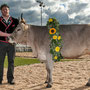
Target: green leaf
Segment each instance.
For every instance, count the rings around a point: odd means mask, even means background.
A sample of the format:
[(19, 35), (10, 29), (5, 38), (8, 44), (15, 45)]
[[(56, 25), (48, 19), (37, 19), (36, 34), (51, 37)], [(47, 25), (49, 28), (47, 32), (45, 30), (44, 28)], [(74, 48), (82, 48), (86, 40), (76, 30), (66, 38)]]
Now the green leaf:
[[(62, 43), (62, 37), (60, 40), (56, 39), (54, 41), (53, 36), (54, 35), (58, 36), (56, 37), (61, 36), (59, 32), (59, 22), (55, 19), (57, 18), (50, 18), (53, 19), (52, 23), (51, 21), (50, 23), (48, 19), (46, 26), (47, 25), (49, 31), (51, 28), (55, 28), (56, 29), (56, 33), (54, 34), (50, 34), (49, 32), (49, 38), (51, 39), (50, 48), (50, 52), (52, 55), (53, 60), (56, 62), (56, 61), (60, 61), (60, 60), (62, 57), (61, 52), (56, 52), (55, 49), (58, 45), (59, 46), (61, 51), (62, 45), (63, 41)], [(56, 56), (58, 56), (57, 60), (54, 60), (55, 55)]]

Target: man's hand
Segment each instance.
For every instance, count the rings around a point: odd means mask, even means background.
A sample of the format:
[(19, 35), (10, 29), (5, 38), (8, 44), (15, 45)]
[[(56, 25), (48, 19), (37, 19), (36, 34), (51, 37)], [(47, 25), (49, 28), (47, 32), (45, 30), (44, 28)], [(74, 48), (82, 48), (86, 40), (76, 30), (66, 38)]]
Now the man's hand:
[(13, 44), (17, 44), (15, 43), (17, 42), (13, 41), (13, 37), (11, 35), (7, 37), (7, 41), (13, 45)]
[(5, 33), (1, 31), (0, 32), (0, 36), (4, 36), (7, 37), (11, 35), (12, 34)]
[(7, 34), (7, 37), (11, 36), (11, 34)]

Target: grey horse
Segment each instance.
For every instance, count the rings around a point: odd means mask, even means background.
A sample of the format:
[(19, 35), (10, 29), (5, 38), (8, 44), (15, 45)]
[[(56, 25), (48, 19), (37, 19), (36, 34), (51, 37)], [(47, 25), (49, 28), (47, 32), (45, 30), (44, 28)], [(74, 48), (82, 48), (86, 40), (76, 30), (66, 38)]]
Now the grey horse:
[[(10, 42), (11, 44), (13, 39), (15, 41), (18, 43), (26, 43), (30, 46), (31, 46), (32, 49), (35, 56), (38, 57), (41, 62), (45, 62), (46, 66), (47, 74), (47, 80), (46, 78), (47, 85), (46, 87), (50, 88), (52, 85), (52, 76), (53, 64), (52, 55), (50, 53), (50, 49), (49, 44), (50, 46), (50, 41), (47, 27), (45, 26), (37, 26), (26, 24), (22, 19), (22, 22), (20, 22), (16, 29), (10, 37), (9, 36)], [(66, 58), (78, 58), (78, 57), (86, 54), (90, 54), (90, 41), (89, 43), (90, 39), (90, 25), (60, 25), (60, 33), (62, 37), (63, 41), (63, 46), (61, 52), (62, 56)], [(90, 86), (90, 79), (86, 85), (89, 86)], [(10, 39), (12, 38), (12, 40)]]

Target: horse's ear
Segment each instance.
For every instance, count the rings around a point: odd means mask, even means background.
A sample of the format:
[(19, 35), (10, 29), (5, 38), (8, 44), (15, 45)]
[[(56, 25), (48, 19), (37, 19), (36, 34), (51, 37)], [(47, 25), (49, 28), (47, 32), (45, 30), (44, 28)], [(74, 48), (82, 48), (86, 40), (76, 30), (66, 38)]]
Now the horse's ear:
[(23, 13), (21, 13), (21, 17), (19, 21), (20, 22), (25, 24), (26, 22), (24, 18), (23, 17)]
[(24, 18), (20, 20), (20, 22), (26, 24), (26, 22)]
[(21, 13), (21, 21), (23, 18), (23, 13)]

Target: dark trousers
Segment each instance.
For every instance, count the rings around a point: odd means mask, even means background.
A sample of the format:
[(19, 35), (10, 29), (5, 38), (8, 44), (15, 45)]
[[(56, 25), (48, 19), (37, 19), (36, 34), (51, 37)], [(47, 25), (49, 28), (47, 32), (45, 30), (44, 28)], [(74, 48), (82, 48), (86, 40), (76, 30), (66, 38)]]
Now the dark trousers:
[(3, 79), (4, 63), (4, 62), (6, 54), (7, 54), (8, 60), (8, 67), (7, 76), (7, 80), (10, 81), (14, 79), (13, 72), (14, 74), (14, 65), (15, 51), (15, 45), (9, 44), (11, 43), (0, 42), (0, 81), (4, 80)]

